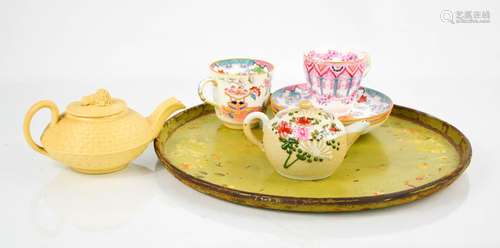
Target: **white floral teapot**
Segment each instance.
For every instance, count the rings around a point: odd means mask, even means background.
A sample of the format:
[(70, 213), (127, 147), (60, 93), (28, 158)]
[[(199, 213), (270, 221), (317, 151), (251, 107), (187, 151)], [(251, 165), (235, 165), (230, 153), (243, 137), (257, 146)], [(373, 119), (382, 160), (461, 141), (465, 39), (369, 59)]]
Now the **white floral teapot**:
[[(279, 174), (292, 179), (305, 180), (315, 180), (325, 178), (331, 175), (342, 162), (349, 148), (365, 129), (369, 127), (369, 123), (365, 121), (356, 122), (346, 127), (333, 115), (323, 110), (313, 107), (310, 101), (302, 100), (297, 108), (286, 109), (279, 112), (270, 120), (263, 112), (255, 112), (248, 115), (244, 121), (244, 132), (248, 139), (263, 150), (271, 164)], [(263, 135), (263, 142), (259, 141), (251, 131), (251, 122), (258, 118), (262, 121)]]

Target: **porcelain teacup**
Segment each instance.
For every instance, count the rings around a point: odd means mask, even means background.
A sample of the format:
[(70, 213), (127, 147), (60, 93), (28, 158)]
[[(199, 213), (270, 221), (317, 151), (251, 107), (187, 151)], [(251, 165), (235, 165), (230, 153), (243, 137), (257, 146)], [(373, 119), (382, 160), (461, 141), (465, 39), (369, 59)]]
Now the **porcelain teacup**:
[(348, 115), (353, 104), (363, 93), (358, 91), (362, 80), (366, 75), (370, 66), (370, 58), (368, 54), (364, 52), (344, 51), (331, 50), (323, 51), (312, 50), (304, 54), (304, 66), (307, 80), (314, 105), (333, 113), (338, 116)]
[[(270, 95), (272, 74), (274, 66), (268, 62), (262, 60), (241, 58), (233, 58), (216, 61), (212, 63), (209, 67), (211, 74), (210, 78), (202, 81), (199, 85), (198, 92), (200, 99), (204, 102), (214, 106), (217, 118), (222, 121), (225, 126), (235, 129), (242, 129), (243, 125), (243, 121), (248, 114), (253, 112), (264, 111), (264, 110)], [(210, 84), (213, 85), (213, 100), (209, 100), (204, 93), (205, 87)]]

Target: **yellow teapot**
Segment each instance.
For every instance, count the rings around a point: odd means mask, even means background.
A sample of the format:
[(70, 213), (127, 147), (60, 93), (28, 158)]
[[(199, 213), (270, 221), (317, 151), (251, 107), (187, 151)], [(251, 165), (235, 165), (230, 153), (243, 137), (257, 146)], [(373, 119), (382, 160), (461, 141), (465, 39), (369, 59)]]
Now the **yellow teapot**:
[[(133, 160), (141, 154), (152, 140), (159, 134), (165, 120), (174, 112), (185, 107), (182, 103), (174, 98), (170, 98), (157, 107), (155, 111), (147, 118), (128, 108), (123, 100), (112, 98), (106, 90), (100, 89), (95, 94), (83, 97), (80, 101), (71, 102), (65, 112), (61, 116), (57, 107), (52, 101), (44, 100), (37, 102), (30, 108), (25, 117), (23, 127), (24, 135), (27, 142), (33, 149), (66, 165), (79, 172), (91, 174), (98, 174), (114, 172), (126, 168), (129, 162)], [(52, 119), (44, 131), (40, 139), (42, 145), (36, 144), (31, 136), (30, 125), (33, 115), (42, 108), (49, 108), (52, 113)]]

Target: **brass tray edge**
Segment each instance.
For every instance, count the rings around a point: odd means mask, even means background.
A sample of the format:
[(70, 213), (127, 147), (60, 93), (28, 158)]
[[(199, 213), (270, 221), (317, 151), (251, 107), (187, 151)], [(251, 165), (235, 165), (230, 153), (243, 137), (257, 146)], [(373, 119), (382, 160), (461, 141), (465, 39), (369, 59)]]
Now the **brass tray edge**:
[[(277, 210), (301, 212), (344, 212), (383, 208), (399, 205), (415, 201), (421, 199), (445, 188), (457, 179), (465, 170), (468, 166), (470, 162), (472, 154), (472, 148), (470, 142), (464, 134), (458, 129), (445, 121), (423, 112), (406, 107), (394, 104), (391, 115), (414, 122), (438, 133), (447, 139), (457, 150), (460, 156), (460, 162), (459, 167), (450, 174), (442, 178), (414, 188), (402, 191), (374, 196), (334, 198), (316, 198), (279, 196), (248, 192), (226, 188), (197, 178), (183, 172), (177, 168), (167, 159), (162, 154), (160, 150), (160, 142), (159, 138), (155, 138), (154, 145), (155, 151), (160, 161), (167, 170), (183, 183), (196, 190), (214, 197), (238, 204)], [(178, 113), (164, 124), (164, 129), (172, 121), (177, 119), (183, 114), (188, 111), (200, 111), (200, 113), (177, 125), (169, 130), (170, 134), (174, 132), (177, 128), (190, 121), (203, 115), (209, 114), (213, 112), (213, 108), (205, 104), (201, 104)], [(441, 122), (443, 131), (422, 121), (421, 118), (428, 118)], [(450, 130), (457, 132), (461, 140), (458, 144), (451, 139), (447, 134)], [(412, 114), (416, 115), (416, 118), (412, 118)]]

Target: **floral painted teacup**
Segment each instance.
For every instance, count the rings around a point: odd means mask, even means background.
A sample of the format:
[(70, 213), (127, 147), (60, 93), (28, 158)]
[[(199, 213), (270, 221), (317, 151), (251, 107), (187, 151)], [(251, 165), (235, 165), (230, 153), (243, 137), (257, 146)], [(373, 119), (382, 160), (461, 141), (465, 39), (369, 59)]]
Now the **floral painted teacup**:
[(320, 107), (339, 116), (347, 115), (357, 99), (362, 93), (358, 91), (362, 80), (366, 75), (370, 66), (370, 58), (368, 54), (363, 52), (342, 52), (335, 50), (330, 50), (323, 52), (313, 50), (308, 52), (304, 56), (304, 65), (306, 76), (309, 86), (310, 92), (316, 107)]
[[(209, 66), (211, 73), (211, 77), (201, 82), (198, 89), (199, 98), (204, 102), (214, 106), (217, 117), (222, 121), (225, 126), (235, 129), (242, 129), (243, 120), (250, 113), (264, 110), (270, 95), (271, 83), (273, 69), (273, 65), (265, 61), (253, 59), (239, 58), (220, 60), (213, 63)], [(209, 84), (213, 84), (213, 100), (208, 100), (204, 93), (204, 88)]]

